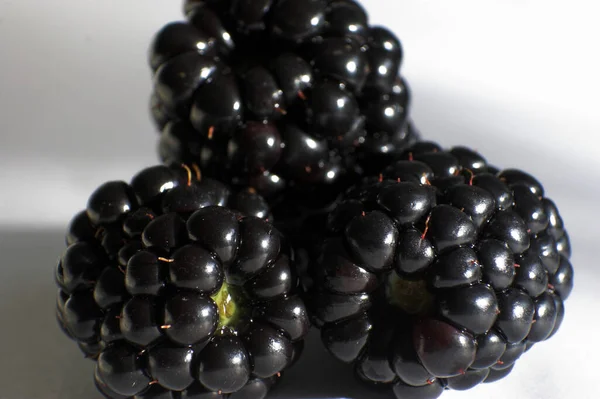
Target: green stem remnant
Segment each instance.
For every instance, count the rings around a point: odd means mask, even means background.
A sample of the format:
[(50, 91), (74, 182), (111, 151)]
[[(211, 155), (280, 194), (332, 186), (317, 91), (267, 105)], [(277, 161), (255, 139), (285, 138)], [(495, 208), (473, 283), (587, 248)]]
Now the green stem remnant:
[(218, 328), (223, 328), (228, 326), (235, 321), (237, 310), (237, 305), (231, 292), (228, 284), (224, 282), (221, 287), (219, 291), (211, 297), (215, 303), (216, 303), (219, 315), (219, 323)]
[(393, 271), (388, 278), (386, 286), (386, 293), (389, 303), (401, 309), (408, 314), (419, 315), (424, 315), (429, 313), (433, 305), (433, 296), (427, 289), (427, 283), (423, 280), (408, 280), (401, 277)]

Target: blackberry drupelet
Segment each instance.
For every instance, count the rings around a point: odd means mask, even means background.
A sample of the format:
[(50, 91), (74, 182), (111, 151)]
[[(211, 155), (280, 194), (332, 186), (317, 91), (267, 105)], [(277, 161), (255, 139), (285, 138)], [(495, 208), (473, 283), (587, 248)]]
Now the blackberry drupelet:
[(265, 201), (252, 190), (242, 190), (235, 193), (217, 181), (202, 177), (197, 166), (152, 166), (137, 174), (129, 184), (121, 181), (106, 182), (91, 195), (86, 209), (73, 218), (66, 237), (68, 247), (59, 260), (55, 275), (59, 289), (56, 314), (60, 326), (66, 334), (76, 341), (86, 356), (96, 360), (95, 384), (110, 399), (263, 398), (282, 373), (300, 354), (310, 324), (304, 304), (298, 295), (298, 281), (294, 255), (285, 239), (268, 221), (270, 211)]
[(326, 347), (337, 359), (354, 365), (357, 376), (367, 383), (387, 386), (399, 398), (436, 398), (446, 389), (466, 390), (482, 382), (490, 382), (505, 377), (525, 350), (555, 334), (564, 318), (564, 303), (573, 288), (573, 269), (569, 261), (570, 251), (568, 236), (557, 208), (545, 195), (542, 185), (531, 175), (515, 169), (497, 171), (479, 154), (465, 147), (442, 150), (436, 143), (420, 142), (406, 150), (400, 160), (387, 167), (379, 177), (369, 178), (349, 191), (328, 218), (326, 238), (311, 273), (313, 279), (309, 305)]
[[(417, 134), (408, 120), (410, 97), (407, 87), (399, 72), (403, 54), (400, 42), (388, 29), (369, 25), (367, 12), (353, 0), (268, 0), (250, 1), (242, 0), (212, 1), (187, 0), (184, 6), (186, 21), (170, 23), (158, 32), (151, 46), (149, 63), (154, 75), (154, 94), (151, 102), (152, 114), (161, 133), (159, 148), (160, 157), (166, 161), (198, 163), (206, 175), (253, 188), (270, 199), (279, 196), (312, 198), (312, 207), (319, 208), (331, 202), (337, 193), (351, 181), (362, 170), (355, 165), (368, 169), (393, 160), (409, 145), (416, 141)], [(315, 188), (327, 186), (315, 197)]]

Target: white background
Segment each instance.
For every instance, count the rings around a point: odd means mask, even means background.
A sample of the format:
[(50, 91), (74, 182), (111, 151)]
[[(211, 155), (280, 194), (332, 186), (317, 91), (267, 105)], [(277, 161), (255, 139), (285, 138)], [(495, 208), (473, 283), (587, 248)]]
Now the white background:
[[(139, 169), (155, 162), (156, 135), (146, 112), (151, 79), (146, 62), (146, 51), (151, 35), (166, 22), (181, 18), (178, 0), (0, 0), (0, 260), (0, 318), (4, 323), (0, 331), (0, 399), (95, 399), (89, 376), (90, 365), (76, 356), (76, 349), (57, 333), (52, 317), (54, 289), (51, 278), (52, 263), (62, 248), (62, 232), (71, 215), (85, 206), (87, 196), (101, 182), (111, 179), (128, 179)], [(530, 399), (599, 398), (595, 382), (599, 349), (595, 339), (600, 328), (597, 262), (596, 258), (600, 164), (597, 147), (600, 128), (600, 105), (599, 6), (591, 0), (554, 1), (550, 0), (364, 0), (374, 23), (391, 26), (403, 42), (405, 54), (403, 69), (413, 92), (413, 116), (423, 135), (447, 146), (465, 144), (479, 149), (494, 165), (523, 168), (538, 176), (562, 212), (573, 240), (576, 289), (567, 303), (567, 318), (560, 333), (551, 341), (537, 346), (520, 360), (513, 375), (499, 383), (481, 386), (467, 393), (446, 392), (444, 398), (507, 398)], [(332, 386), (322, 394), (340, 391), (348, 398), (368, 398), (343, 379), (316, 371), (310, 375)], [(315, 397), (315, 389), (300, 380), (297, 370), (290, 375), (282, 390), (287, 397)]]

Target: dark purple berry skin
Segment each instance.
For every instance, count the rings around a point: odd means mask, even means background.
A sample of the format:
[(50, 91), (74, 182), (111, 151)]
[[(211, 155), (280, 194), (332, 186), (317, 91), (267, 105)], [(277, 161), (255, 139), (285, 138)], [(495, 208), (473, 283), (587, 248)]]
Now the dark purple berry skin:
[(531, 342), (539, 342), (547, 339), (550, 335), (557, 321), (558, 315), (558, 308), (553, 295), (548, 293), (546, 293), (535, 299), (535, 313), (534, 318), (535, 322), (532, 326), (527, 338)]
[(152, 348), (149, 352), (148, 359), (149, 369), (152, 376), (157, 379), (164, 388), (176, 391), (180, 391), (185, 389), (193, 383), (193, 379), (191, 370), (193, 351), (191, 348), (182, 348), (169, 345), (159, 345), (158, 347)]
[(467, 215), (459, 210), (451, 206), (442, 204), (432, 209), (428, 225), (429, 229), (427, 235), (439, 252), (463, 245), (472, 243), (476, 237), (476, 229), (474, 225)]
[(116, 392), (109, 387), (99, 373), (98, 367), (96, 367), (94, 374), (94, 382), (97, 389), (104, 397), (111, 399), (128, 399), (128, 395), (122, 395)]
[(228, 156), (237, 167), (251, 174), (257, 174), (265, 170), (268, 170), (275, 166), (279, 160), (282, 152), (282, 139), (278, 129), (273, 123), (261, 122), (249, 122), (242, 128), (238, 129), (234, 137), (230, 142), (228, 148)]
[(468, 334), (460, 331), (448, 324), (435, 320), (424, 320), (419, 322), (414, 326), (413, 335), (413, 340), (418, 356), (425, 368), (433, 374), (442, 377), (450, 377), (462, 374), (470, 365), (474, 360), (476, 349), (476, 341)]
[(322, 271), (326, 288), (331, 292), (343, 294), (356, 294), (364, 292), (369, 292), (375, 289), (377, 285), (377, 281), (376, 276), (355, 264), (349, 259), (350, 257), (346, 252), (342, 242), (335, 240), (325, 242), (324, 246), (327, 250), (323, 251), (322, 257), (318, 262), (324, 266)]
[(137, 296), (130, 299), (123, 307), (120, 320), (120, 328), (126, 340), (134, 344), (141, 346), (147, 346), (159, 339), (161, 335), (156, 318), (158, 305), (156, 300), (152, 298)]
[(393, 330), (384, 325), (382, 328), (372, 331), (371, 335), (377, 338), (366, 349), (360, 357), (357, 366), (361, 373), (367, 380), (374, 381), (381, 383), (392, 383), (396, 377), (393, 367), (389, 360), (389, 356), (388, 349), (393, 339)]
[(107, 311), (100, 330), (100, 337), (102, 341), (109, 344), (124, 339), (120, 329), (120, 309), (115, 307)]
[(398, 242), (398, 248), (399, 252), (396, 261), (396, 269), (400, 275), (408, 275), (421, 272), (431, 265), (435, 259), (435, 250), (432, 244), (425, 238), (423, 238), (421, 233), (415, 229), (402, 231), (399, 235)]
[(291, 362), (293, 353), (293, 347), (291, 341), (278, 331), (267, 325), (263, 325), (256, 323), (245, 334), (244, 338), (250, 351), (253, 355), (254, 374), (260, 378), (267, 378), (276, 374), (287, 366)]
[(548, 287), (548, 275), (539, 257), (534, 253), (528, 253), (516, 259), (517, 264), (518, 266), (514, 284), (530, 295), (531, 297), (535, 298), (545, 292)]
[[(220, 139), (223, 135), (227, 137), (231, 135), (230, 133), (241, 120), (243, 114), (242, 103), (242, 99), (239, 88), (232, 74), (228, 73), (215, 74), (213, 78), (201, 86), (195, 91), (192, 104), (190, 116), (190, 120), (192, 124), (197, 131), (210, 137), (214, 135), (215, 140)], [(210, 132), (214, 129), (214, 133)]]
[(477, 350), (475, 359), (470, 367), (474, 369), (486, 369), (496, 364), (505, 351), (507, 345), (504, 338), (495, 330), (491, 330), (483, 335), (479, 335), (477, 339)]
[(506, 348), (504, 353), (495, 366), (492, 367), (492, 369), (498, 370), (510, 367), (513, 364), (517, 361), (524, 352), (526, 346), (525, 342), (520, 342), (516, 343), (510, 344)]
[(216, 330), (219, 316), (217, 306), (209, 299), (204, 297), (198, 293), (186, 292), (182, 292), (167, 300), (164, 306), (164, 316), (165, 325), (171, 326), (166, 330), (166, 335), (174, 342), (181, 345), (192, 345), (200, 343), (210, 337)]
[(450, 389), (455, 390), (466, 390), (470, 389), (483, 382), (487, 377), (490, 371), (489, 369), (484, 369), (480, 370), (467, 370), (464, 375), (454, 377), (447, 379), (447, 385)]
[(568, 259), (561, 255), (560, 263), (558, 268), (555, 274), (551, 277), (550, 281), (555, 290), (560, 296), (564, 301), (569, 297), (573, 287), (573, 277), (574, 273), (573, 268), (571, 264)]
[(258, 120), (267, 119), (274, 119), (281, 115), (281, 111), (285, 112), (285, 105), (283, 102), (283, 92), (278, 86), (273, 75), (266, 69), (262, 67), (255, 67), (246, 72), (242, 77), (243, 82), (245, 102), (248, 109)]
[(470, 171), (475, 175), (488, 171), (488, 167), (486, 159), (482, 155), (471, 149), (467, 147), (462, 146), (458, 146), (451, 149), (450, 152), (459, 162), (462, 168), (466, 169)]
[(310, 97), (311, 105), (308, 117), (311, 125), (314, 126), (315, 132), (321, 137), (336, 139), (342, 138), (351, 131), (355, 120), (359, 115), (359, 107), (353, 95), (347, 90), (333, 81), (323, 81), (314, 85)]
[(265, 16), (274, 2), (271, 0), (233, 0), (231, 3), (231, 16), (237, 23), (239, 28), (245, 31), (264, 30), (266, 27), (264, 21)]
[(132, 188), (124, 182), (120, 181), (108, 182), (99, 187), (90, 197), (87, 206), (87, 214), (91, 223), (95, 225), (102, 225), (114, 223), (118, 221), (127, 213), (137, 207), (137, 203)]
[(365, 107), (365, 111), (367, 119), (367, 129), (371, 135), (383, 134), (392, 135), (402, 130), (406, 122), (408, 116), (410, 97), (405, 82), (400, 79), (400, 83), (396, 87), (398, 88), (397, 92), (393, 92), (374, 99), (369, 99)]
[(151, 46), (149, 54), (149, 60), (152, 70), (155, 71), (166, 62), (178, 55), (189, 52), (197, 52), (202, 55), (214, 55), (215, 51), (215, 41), (207, 35), (188, 24), (180, 22), (176, 22), (167, 25), (158, 32), (155, 37)]
[(432, 266), (431, 285), (437, 288), (450, 288), (464, 286), (468, 286), (481, 280), (482, 275), (480, 266), (477, 259), (477, 254), (471, 249), (467, 247), (457, 249), (439, 257), (437, 263)]
[[(236, 256), (239, 243), (239, 228), (236, 215), (228, 210), (224, 209), (207, 207), (198, 211), (188, 219), (187, 223), (188, 235), (193, 240), (203, 242), (207, 247), (207, 249), (217, 254), (220, 260), (228, 265)], [(221, 234), (215, 234), (210, 232), (210, 226), (215, 226)]]
[(561, 260), (561, 258), (556, 240), (549, 234), (540, 234), (533, 238), (532, 239), (530, 245), (530, 251), (537, 254), (545, 268), (550, 275), (556, 274)]
[(66, 235), (65, 240), (67, 246), (68, 246), (77, 242), (93, 239), (96, 233), (86, 212), (87, 211), (81, 211), (75, 215), (69, 224)]
[(322, 340), (332, 355), (341, 361), (349, 363), (355, 360), (359, 355), (362, 349), (365, 347), (372, 325), (366, 316), (362, 316), (324, 327), (321, 331)]
[(268, 203), (251, 188), (230, 187), (204, 176), (195, 164), (170, 166), (153, 166), (140, 171), (128, 184), (121, 181), (104, 184), (92, 194), (86, 211), (78, 213), (70, 224), (66, 237), (68, 247), (56, 265), (54, 276), (59, 289), (54, 312), (59, 326), (67, 336), (76, 342), (83, 355), (97, 362), (94, 380), (99, 392), (111, 399), (251, 398), (263, 399), (277, 378), (298, 359), (302, 351), (303, 340), (310, 328), (309, 313), (299, 293), (300, 285), (295, 256), (284, 236), (268, 221), (272, 216)]
[(101, 310), (95, 302), (93, 297), (90, 293), (82, 292), (70, 296), (64, 306), (64, 322), (69, 332), (74, 338), (83, 342), (94, 340), (96, 332), (99, 326), (99, 320), (102, 314)]
[[(456, 176), (460, 169), (460, 165), (457, 159), (452, 154), (445, 152), (438, 151), (436, 152), (416, 152), (412, 153), (413, 159), (423, 162), (431, 168), (437, 179), (450, 178)], [(409, 157), (410, 159), (410, 152)]]
[(462, 209), (466, 214), (470, 216), (473, 222), (477, 228), (481, 228), (482, 225), (487, 222), (492, 215), (495, 209), (495, 202), (493, 197), (490, 193), (483, 189), (475, 186), (462, 184), (450, 188), (445, 194), (447, 202), (457, 208)]
[(368, 134), (363, 143), (357, 150), (358, 154), (357, 158), (360, 165), (366, 175), (375, 175), (382, 172), (389, 165), (400, 158), (401, 154), (405, 148), (409, 147), (420, 139), (420, 135), (410, 120), (406, 120), (402, 128), (391, 134), (387, 134), (384, 132), (377, 132)]
[(279, 233), (269, 224), (257, 218), (246, 218), (240, 222), (240, 231), (244, 238), (238, 247), (237, 256), (237, 260), (233, 263), (229, 269), (230, 278), (245, 282), (250, 277), (262, 271), (276, 260), (281, 247), (281, 238)]
[(158, 100), (169, 112), (181, 118), (187, 118), (190, 112), (194, 93), (198, 86), (207, 82), (216, 72), (218, 65), (212, 58), (201, 55), (196, 52), (188, 52), (177, 56), (163, 64), (157, 71), (154, 77), (155, 92)]
[(504, 241), (512, 252), (516, 254), (521, 254), (529, 248), (530, 240), (525, 222), (514, 211), (504, 211), (502, 212), (497, 212), (496, 214), (487, 227), (486, 232), (489, 237), (498, 239)]
[(544, 211), (548, 217), (549, 224), (547, 230), (550, 236), (557, 240), (564, 235), (565, 231), (564, 227), (564, 223), (554, 202), (547, 198), (542, 199), (542, 203), (544, 207)]
[(156, 93), (152, 93), (150, 98), (149, 105), (149, 110), (152, 121), (155, 127), (159, 132), (163, 130), (173, 117), (159, 99)]
[[(330, 206), (338, 193), (349, 187), (359, 176), (380, 172), (390, 161), (402, 158), (405, 149), (419, 139), (408, 114), (410, 99), (409, 90), (399, 71), (403, 51), (399, 41), (388, 29), (370, 26), (366, 12), (357, 2), (341, 0), (262, 0), (200, 1), (188, 0), (183, 6), (186, 21), (168, 24), (156, 34), (150, 49), (150, 64), (154, 77), (154, 85), (151, 112), (156, 125), (162, 132), (159, 143), (159, 156), (165, 162), (197, 164), (205, 176), (252, 187), (261, 195), (283, 206), (275, 209), (275, 216), (281, 220), (292, 213), (306, 219), (310, 213)], [(301, 140), (285, 133), (288, 126), (295, 126), (304, 133)], [(278, 212), (299, 202), (305, 209), (288, 212)], [(311, 140), (308, 148), (299, 148), (306, 140)], [(314, 195), (325, 190), (331, 195)], [(300, 196), (312, 201), (299, 201)], [(289, 220), (280, 226), (291, 225)]]
[[(135, 238), (140, 238), (144, 230), (149, 223), (156, 218), (156, 214), (150, 208), (140, 208), (127, 216), (123, 222), (123, 231), (128, 237)], [(161, 182), (164, 184), (152, 185), (149, 187), (145, 187), (141, 190), (149, 189), (148, 193), (153, 201), (162, 194), (163, 190), (167, 190), (171, 185), (175, 186), (178, 182), (168, 179), (170, 180)], [(135, 179), (131, 184), (135, 184)], [(141, 194), (135, 194), (139, 197)], [(153, 189), (159, 189), (156, 191)], [(158, 197), (154, 197), (155, 194)]]
[(550, 338), (557, 333), (564, 319), (565, 311), (564, 301), (557, 295), (553, 295), (552, 297), (554, 301), (556, 309), (556, 318), (553, 329), (552, 330), (550, 334), (546, 339)]
[(339, 1), (331, 1), (328, 6), (326, 17), (327, 24), (326, 31), (326, 36), (337, 37), (349, 37), (362, 45), (366, 42), (368, 35), (368, 17), (366, 12), (361, 5), (353, 1), (347, 1), (341, 0)]
[(407, 331), (399, 330), (393, 338), (393, 355), (392, 360), (393, 372), (404, 382), (413, 386), (424, 386), (434, 379), (432, 374), (424, 368), (417, 354), (415, 346), (405, 344), (412, 341), (411, 331)]
[(505, 335), (508, 342), (513, 343), (519, 342), (526, 337), (530, 330), (533, 319), (535, 309), (533, 300), (527, 295), (521, 291), (516, 289), (510, 289), (498, 295), (499, 308), (500, 312), (496, 324), (499, 330)]
[(512, 253), (506, 244), (502, 241), (494, 239), (484, 239), (479, 243), (477, 248), (479, 260), (485, 281), (489, 283), (495, 290), (500, 291), (508, 287), (513, 283), (515, 276), (515, 260)]
[[(185, 13), (191, 25), (192, 25), (198, 30), (204, 32), (210, 37), (215, 39), (217, 52), (224, 55), (229, 55), (235, 48), (235, 44), (231, 35), (224, 26), (216, 11), (211, 9), (209, 4), (205, 2), (201, 2), (194, 7), (190, 7)], [(187, 0), (191, 3), (194, 0)]]
[(258, 194), (254, 188), (247, 188), (247, 189), (240, 191), (229, 198), (230, 206), (245, 215), (259, 218), (268, 221), (272, 221), (273, 219), (269, 203), (264, 198)]
[(251, 367), (249, 355), (242, 341), (238, 338), (234, 336), (228, 337), (216, 337), (203, 349), (198, 360), (197, 370), (198, 380), (207, 388), (214, 391), (220, 391), (224, 393), (231, 393), (242, 389), (249, 379), (251, 372)]
[(516, 204), (515, 211), (522, 217), (526, 224), (529, 232), (536, 234), (546, 229), (549, 222), (544, 210), (543, 204), (539, 199), (527, 186), (519, 184), (513, 187), (513, 196)]
[(490, 193), (494, 198), (497, 209), (502, 210), (509, 210), (513, 205), (514, 201), (513, 194), (509, 187), (500, 179), (493, 175), (488, 173), (483, 173), (473, 177), (473, 185), (484, 189)]
[(291, 125), (287, 125), (282, 132), (286, 145), (283, 151), (281, 160), (291, 175), (299, 177), (308, 176), (312, 175), (314, 171), (318, 170), (319, 164), (326, 161), (328, 156), (326, 141), (315, 139), (296, 126)]
[(279, 300), (273, 303), (272, 306), (262, 306), (257, 309), (257, 314), (261, 319), (283, 331), (284, 335), (296, 343), (308, 334), (310, 326), (307, 310), (302, 300), (299, 296), (292, 296)]
[(490, 383), (495, 382), (504, 378), (511, 372), (514, 366), (514, 364), (507, 368), (499, 370), (491, 369), (488, 375), (484, 381), (482, 382), (486, 383)]
[(185, 242), (185, 220), (175, 213), (171, 212), (158, 217), (148, 224), (142, 235), (142, 241), (145, 247), (155, 249), (158, 251), (162, 251), (169, 252), (173, 249), (181, 245)]
[(299, 42), (307, 38), (318, 34), (325, 24), (325, 19), (326, 3), (322, 0), (283, 0), (278, 2), (272, 10), (271, 20), (272, 18), (271, 30), (272, 34), (280, 38), (293, 42)]
[(373, 212), (363, 216), (354, 218), (350, 223), (346, 229), (346, 242), (349, 250), (360, 263), (370, 270), (378, 271), (388, 269), (392, 267), (394, 252), (394, 248), (397, 242), (398, 232), (391, 219), (381, 212)]
[(389, 165), (383, 172), (384, 177), (401, 182), (413, 182), (413, 183), (425, 185), (433, 180), (434, 174), (432, 169), (427, 164), (418, 161), (400, 160)]
[(135, 395), (140, 393), (148, 387), (150, 379), (138, 365), (138, 358), (136, 349), (130, 345), (123, 343), (119, 343), (110, 347), (102, 353), (100, 355), (97, 366), (99, 376), (110, 390), (120, 395), (129, 396)]
[(286, 105), (292, 105), (303, 97), (308, 89), (312, 86), (313, 80), (313, 71), (310, 65), (300, 57), (292, 53), (284, 53), (273, 60), (271, 68), (283, 93)]
[(334, 79), (346, 84), (355, 92), (360, 92), (362, 89), (368, 74), (368, 60), (366, 54), (361, 48), (359, 44), (350, 39), (340, 38), (335, 37), (326, 39), (317, 45), (312, 62), (315, 72), (322, 77)]
[(79, 290), (83, 290), (92, 286), (93, 282), (101, 273), (104, 267), (106, 267), (108, 260), (105, 254), (95, 246), (85, 241), (81, 241), (69, 246), (63, 254), (57, 268), (57, 278), (60, 278), (60, 284), (65, 291), (72, 292)]
[(211, 252), (200, 246), (193, 244), (189, 244), (180, 248), (174, 252), (172, 257), (173, 261), (168, 263), (169, 273), (169, 279), (173, 285), (179, 288), (192, 290), (207, 294), (213, 294), (220, 288), (224, 280), (224, 274), (220, 262)]
[(353, 366), (358, 379), (393, 392), (399, 398), (438, 397), (444, 389), (468, 390), (483, 382), (490, 382), (505, 377), (529, 348), (549, 338), (558, 331), (565, 314), (564, 302), (573, 288), (573, 268), (569, 260), (570, 248), (566, 231), (556, 205), (546, 198), (539, 182), (526, 173), (513, 170), (502, 172), (489, 167), (484, 157), (467, 147), (456, 147), (447, 152), (434, 142), (419, 142), (409, 148), (380, 174), (364, 179), (344, 193), (324, 221), (323, 243), (316, 244), (314, 260), (308, 267), (307, 287), (310, 307), (325, 346), (334, 357)]
[(124, 281), (122, 272), (116, 268), (106, 268), (99, 277), (94, 288), (94, 299), (98, 305), (103, 309), (108, 309), (123, 302), (127, 297), (127, 293), (125, 281)]
[(231, 195), (230, 189), (218, 181), (210, 179), (203, 179), (200, 181), (181, 185), (171, 190), (164, 195), (162, 199), (162, 210), (165, 214), (174, 213), (178, 214), (181, 218), (186, 218), (198, 210), (210, 206), (224, 206), (228, 201)]
[(570, 258), (571, 254), (571, 250), (570, 239), (568, 233), (565, 232), (560, 238), (556, 240), (556, 248), (560, 255), (561, 255), (567, 258)]
[(387, 29), (379, 27), (369, 29), (368, 40), (368, 44), (369, 48), (368, 57), (370, 73), (367, 80), (366, 84), (369, 89), (384, 93), (391, 88), (401, 64), (403, 52), (399, 40)]
[(498, 303), (494, 291), (487, 285), (479, 284), (461, 288), (457, 288), (448, 293), (442, 298), (439, 306), (443, 316), (457, 324), (462, 326), (475, 334), (483, 334), (489, 330), (495, 322), (498, 311)]
[(158, 295), (165, 284), (163, 280), (164, 270), (157, 256), (150, 252), (145, 251), (141, 251), (134, 254), (127, 264), (125, 279), (125, 283), (128, 292), (132, 295)]
[(515, 169), (507, 169), (498, 174), (498, 177), (503, 181), (509, 186), (513, 186), (522, 185), (526, 187), (535, 195), (539, 197), (544, 197), (544, 190), (540, 182), (529, 174), (523, 171)]
[(396, 382), (393, 387), (393, 392), (397, 398), (414, 399), (436, 399), (440, 397), (444, 390), (444, 388), (440, 380), (435, 380), (429, 384), (422, 386), (417, 386), (417, 387), (406, 384), (401, 381)]

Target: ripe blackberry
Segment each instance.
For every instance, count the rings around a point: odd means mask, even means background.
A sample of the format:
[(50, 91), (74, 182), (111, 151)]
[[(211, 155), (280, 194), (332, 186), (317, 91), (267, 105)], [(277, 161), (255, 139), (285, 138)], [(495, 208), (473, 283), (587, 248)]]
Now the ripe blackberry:
[(110, 399), (183, 398), (263, 398), (271, 386), (301, 353), (303, 340), (310, 326), (306, 309), (298, 294), (295, 257), (284, 238), (268, 221), (270, 213), (265, 201), (252, 190), (242, 190), (236, 193), (217, 181), (202, 177), (197, 166), (152, 166), (137, 174), (129, 184), (119, 181), (105, 183), (91, 195), (86, 209), (73, 218), (66, 237), (68, 247), (59, 260), (54, 274), (59, 288), (56, 313), (59, 324), (65, 333), (76, 341), (86, 356), (96, 360), (95, 383), (100, 391)]
[(285, 187), (289, 198), (302, 193), (320, 207), (328, 203), (329, 196), (319, 201), (311, 194), (314, 187), (331, 186), (330, 191), (337, 192), (339, 179), (353, 180), (357, 162), (368, 169), (379, 163), (391, 161), (416, 140), (417, 134), (408, 121), (410, 97), (407, 87), (399, 72), (403, 54), (400, 42), (388, 29), (369, 25), (367, 13), (357, 2), (350, 0), (230, 0), (226, 1), (190, 0), (183, 5), (187, 21), (170, 23), (158, 32), (150, 48), (149, 64), (154, 74), (154, 94), (151, 102), (152, 114), (161, 132), (159, 155), (164, 161), (198, 163), (207, 175), (254, 188), (262, 195), (272, 197), (282, 193)]
[(479, 154), (463, 146), (444, 151), (436, 143), (422, 142), (412, 146), (377, 178), (368, 179), (349, 191), (328, 218), (326, 238), (311, 273), (314, 279), (310, 298), (316, 324), (321, 328), (322, 340), (334, 357), (353, 365), (359, 378), (369, 383), (389, 386), (398, 398), (437, 398), (444, 389), (468, 389), (482, 382), (490, 382), (506, 376), (526, 349), (556, 333), (564, 317), (564, 303), (573, 288), (573, 269), (569, 261), (570, 253), (568, 236), (557, 208), (545, 195), (542, 185), (529, 174), (512, 168), (498, 172)]

